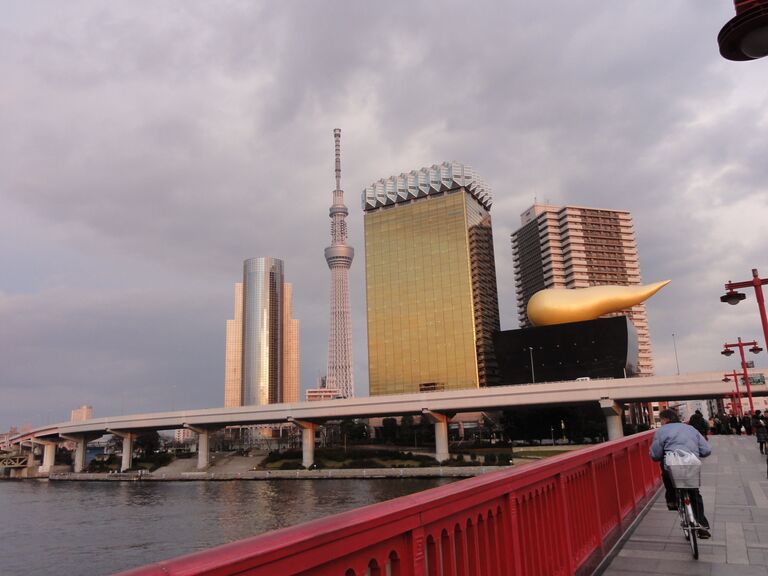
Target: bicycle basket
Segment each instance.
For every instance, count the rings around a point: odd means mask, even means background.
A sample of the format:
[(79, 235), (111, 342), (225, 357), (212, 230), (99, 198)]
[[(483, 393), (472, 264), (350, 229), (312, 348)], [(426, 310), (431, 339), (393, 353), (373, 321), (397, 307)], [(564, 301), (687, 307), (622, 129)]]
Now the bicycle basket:
[(694, 454), (681, 450), (676, 450), (665, 454), (665, 467), (676, 488), (698, 488), (701, 483), (701, 462)]

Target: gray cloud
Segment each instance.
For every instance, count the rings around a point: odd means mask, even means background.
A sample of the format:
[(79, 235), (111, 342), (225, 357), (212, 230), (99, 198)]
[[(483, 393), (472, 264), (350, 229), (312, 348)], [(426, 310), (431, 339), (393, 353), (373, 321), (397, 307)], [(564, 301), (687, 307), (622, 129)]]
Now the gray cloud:
[(224, 321), (232, 315), (232, 284), (240, 278), (242, 259), (263, 254), (282, 257), (295, 288), (295, 313), (302, 323), (302, 379), (305, 388), (325, 369), (329, 275), (321, 252), (329, 241), (328, 209), (333, 185), (332, 128), (343, 128), (343, 178), (356, 257), (351, 273), (358, 394), (367, 390), (363, 233), (358, 191), (379, 178), (451, 158), (477, 167), (494, 189), (494, 229), (503, 327), (516, 326), (509, 234), (518, 226), (519, 214), (535, 200), (628, 209), (634, 214), (644, 279), (674, 281), (648, 305), (658, 373), (675, 371), (671, 333), (675, 331), (681, 370), (727, 369), (733, 365), (717, 353), (724, 339), (761, 337), (753, 298), (733, 309), (717, 301), (726, 279), (745, 279), (754, 265), (768, 275), (762, 230), (768, 211), (764, 149), (766, 134), (764, 61), (735, 65), (719, 58), (715, 38), (734, 8), (726, 3), (632, 1), (602, 5), (581, 0), (550, 3), (311, 3), (189, 2), (109, 6), (88, 2), (12, 3), (0, 28), (0, 159), (0, 426), (65, 418), (73, 405), (92, 402), (97, 414), (221, 404), (223, 384)]

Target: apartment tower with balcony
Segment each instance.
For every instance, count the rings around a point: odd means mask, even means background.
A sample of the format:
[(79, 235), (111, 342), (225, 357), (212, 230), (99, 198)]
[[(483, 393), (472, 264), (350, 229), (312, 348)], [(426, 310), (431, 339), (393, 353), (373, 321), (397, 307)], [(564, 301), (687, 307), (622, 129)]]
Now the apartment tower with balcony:
[[(521, 215), (521, 227), (511, 235), (519, 323), (521, 328), (530, 326), (525, 309), (533, 293), (546, 288), (581, 288), (600, 285), (641, 285), (641, 275), (632, 218), (628, 211), (572, 206), (558, 206), (536, 203)], [(650, 376), (653, 372), (651, 345), (647, 317), (644, 303), (620, 313), (628, 316), (637, 330), (639, 349), (639, 376)]]

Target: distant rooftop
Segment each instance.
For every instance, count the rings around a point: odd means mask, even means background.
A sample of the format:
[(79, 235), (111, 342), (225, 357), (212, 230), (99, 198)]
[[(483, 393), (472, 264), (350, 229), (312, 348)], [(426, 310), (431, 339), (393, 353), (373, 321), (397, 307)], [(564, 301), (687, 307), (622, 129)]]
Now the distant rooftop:
[(367, 211), (376, 209), (381, 207), (441, 193), (463, 187), (488, 210), (492, 204), (492, 198), (491, 191), (482, 178), (469, 166), (458, 161), (445, 162), (398, 175), (378, 180), (363, 190), (362, 197), (363, 210)]

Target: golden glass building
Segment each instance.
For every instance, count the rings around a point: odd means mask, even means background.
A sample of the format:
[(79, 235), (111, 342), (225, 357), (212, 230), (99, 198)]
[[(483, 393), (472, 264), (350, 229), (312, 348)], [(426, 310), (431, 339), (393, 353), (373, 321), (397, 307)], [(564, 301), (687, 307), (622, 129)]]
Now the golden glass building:
[(492, 333), (500, 328), (490, 213), (491, 191), (470, 167), (456, 162), (446, 163), (380, 180), (363, 191), (368, 331), (369, 386), (371, 395), (471, 388), (496, 383), (497, 371), (492, 342)]

